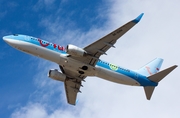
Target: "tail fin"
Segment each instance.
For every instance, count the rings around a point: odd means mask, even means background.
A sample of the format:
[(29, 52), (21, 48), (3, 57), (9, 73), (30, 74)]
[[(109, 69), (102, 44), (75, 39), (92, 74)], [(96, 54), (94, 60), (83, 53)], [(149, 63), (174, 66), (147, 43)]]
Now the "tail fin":
[(139, 73), (147, 77), (156, 73), (160, 70), (163, 60), (164, 59), (158, 58), (157, 58), (153, 60), (138, 70), (136, 71)]
[[(175, 66), (172, 66), (166, 69), (159, 72), (148, 77), (147, 78), (152, 81), (158, 83), (160, 81), (172, 71), (177, 67), (177, 65), (173, 65)], [(145, 86), (144, 89), (146, 96), (146, 97), (149, 101), (153, 93), (155, 87), (153, 86)]]

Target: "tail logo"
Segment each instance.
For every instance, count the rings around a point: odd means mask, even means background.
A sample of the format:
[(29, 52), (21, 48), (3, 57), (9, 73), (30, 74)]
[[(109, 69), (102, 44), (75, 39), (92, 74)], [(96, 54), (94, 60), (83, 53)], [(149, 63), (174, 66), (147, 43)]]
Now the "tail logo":
[(148, 73), (150, 74), (148, 75), (152, 75), (152, 73), (150, 69), (151, 68), (147, 66), (146, 68)]
[(156, 68), (157, 71), (154, 73), (152, 73), (150, 67), (146, 66), (147, 72), (150, 74), (148, 75), (152, 75), (158, 72), (159, 70), (159, 68)]

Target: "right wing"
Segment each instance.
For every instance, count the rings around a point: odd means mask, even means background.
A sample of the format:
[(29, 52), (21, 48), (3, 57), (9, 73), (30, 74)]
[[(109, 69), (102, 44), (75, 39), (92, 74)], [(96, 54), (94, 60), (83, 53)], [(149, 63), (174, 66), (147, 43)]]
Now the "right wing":
[(77, 100), (77, 93), (82, 91), (80, 91), (80, 87), (83, 85), (81, 85), (81, 81), (75, 78), (66, 78), (65, 82), (64, 83), (66, 95), (67, 101), (69, 104), (75, 105)]
[(95, 66), (97, 62), (101, 55), (106, 54), (106, 51), (110, 49), (112, 47), (114, 47), (114, 45), (118, 39), (122, 36), (135, 25), (139, 22), (143, 15), (143, 13), (141, 14), (135, 19), (130, 21), (124, 25), (115, 30), (102, 38), (89, 45), (84, 48), (84, 50), (90, 55), (88, 55), (84, 57), (75, 57), (71, 56), (71, 58), (73, 58), (77, 60), (93, 66)]
[(80, 87), (82, 87), (82, 81), (85, 81), (83, 80), (87, 77), (82, 74), (77, 73), (79, 72), (76, 73), (70, 70), (66, 70), (68, 69), (61, 67), (63, 66), (59, 66), (61, 70), (63, 73), (64, 74), (67, 76), (66, 80), (64, 82), (65, 91), (67, 100), (68, 103), (72, 105), (75, 105), (77, 100), (76, 101), (78, 92), (82, 92), (80, 90)]

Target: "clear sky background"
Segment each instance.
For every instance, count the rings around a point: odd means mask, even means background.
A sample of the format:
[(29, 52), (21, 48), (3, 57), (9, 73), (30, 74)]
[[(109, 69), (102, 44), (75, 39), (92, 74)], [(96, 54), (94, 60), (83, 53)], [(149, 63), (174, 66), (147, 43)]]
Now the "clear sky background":
[[(163, 58), (164, 62), (162, 68), (163, 69), (175, 64), (180, 65), (180, 15), (180, 0), (170, 0), (138, 0), (134, 1), (128, 0), (93, 0), (89, 1), (81, 0), (27, 0), (29, 1), (21, 0), (16, 1), (10, 0), (0, 0), (0, 37), (15, 33), (30, 35), (36, 37), (65, 46), (70, 43), (78, 46), (83, 47), (97, 40), (108, 33), (129, 21), (137, 17), (140, 13), (144, 12), (145, 14), (140, 22), (122, 37), (117, 41), (115, 49), (111, 49), (107, 52), (108, 56), (102, 56), (101, 59), (130, 69), (137, 69), (153, 59), (157, 57)], [(0, 42), (1, 47), (0, 52), (0, 117), (3, 118), (88, 118), (96, 117), (95, 118), (115, 117), (130, 118), (135, 117), (144, 118), (180, 118), (180, 68), (176, 69), (162, 81), (156, 89), (150, 101), (146, 100), (143, 88), (137, 87), (126, 86), (110, 82), (94, 77), (88, 77), (83, 84), (84, 86), (78, 95), (79, 103), (75, 106), (67, 104), (63, 83), (55, 81), (47, 77), (47, 73), (49, 69), (59, 68), (57, 64), (23, 53), (11, 47), (1, 39)]]

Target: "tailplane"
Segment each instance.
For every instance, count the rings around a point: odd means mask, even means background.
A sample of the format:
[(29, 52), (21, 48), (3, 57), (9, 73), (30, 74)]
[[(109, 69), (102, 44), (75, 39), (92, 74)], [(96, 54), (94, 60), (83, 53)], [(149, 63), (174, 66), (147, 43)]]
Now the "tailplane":
[(177, 65), (173, 65), (175, 66), (172, 66), (155, 74), (148, 77), (148, 79), (154, 82), (158, 83), (160, 81), (172, 71), (177, 67)]
[[(148, 77), (147, 78), (152, 81), (158, 83), (159, 82), (172, 71), (177, 67), (177, 65), (173, 65), (175, 66), (172, 66), (166, 69), (152, 75), (151, 75)], [(146, 96), (147, 99), (150, 100), (152, 95), (155, 88), (154, 86), (145, 86), (144, 89)]]

